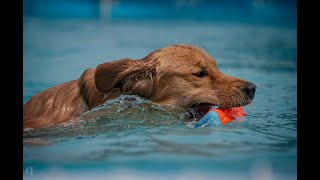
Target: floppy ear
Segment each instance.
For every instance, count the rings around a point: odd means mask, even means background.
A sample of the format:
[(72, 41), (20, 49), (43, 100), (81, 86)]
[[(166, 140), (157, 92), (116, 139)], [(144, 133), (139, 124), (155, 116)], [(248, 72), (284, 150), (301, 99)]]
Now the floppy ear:
[[(123, 91), (136, 91), (132, 93), (140, 95), (139, 91), (144, 88), (147, 88), (147, 86), (151, 86), (152, 81), (151, 72), (153, 72), (153, 65), (149, 62), (141, 60), (133, 60), (129, 58), (111, 62), (109, 62), (98, 65), (95, 71), (95, 82), (97, 90), (101, 92), (101, 93), (105, 93), (109, 92), (112, 88), (117, 87), (121, 88)], [(122, 89), (124, 85), (127, 86), (123, 89)]]

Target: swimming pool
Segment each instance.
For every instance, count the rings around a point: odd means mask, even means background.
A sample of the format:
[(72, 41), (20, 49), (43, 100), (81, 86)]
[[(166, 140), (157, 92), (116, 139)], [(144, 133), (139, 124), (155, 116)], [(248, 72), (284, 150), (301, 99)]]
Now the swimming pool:
[[(23, 168), (24, 179), (72, 177), (79, 179), (107, 177), (111, 179), (161, 179), (165, 178), (178, 179), (217, 179), (221, 178), (238, 179), (294, 179), (297, 175), (297, 74), (296, 69), (297, 49), (296, 26), (216, 22), (186, 20), (180, 21), (114, 21), (102, 22), (98, 20), (56, 19), (44, 20), (40, 18), (24, 17), (23, 34), (24, 39), (23, 96), (24, 103), (34, 94), (47, 88), (79, 77), (85, 69), (104, 62), (126, 58), (142, 58), (150, 52), (164, 46), (183, 43), (201, 46), (216, 59), (218, 66), (223, 72), (255, 83), (257, 87), (256, 95), (252, 104), (243, 107), (247, 115), (245, 121), (240, 123), (230, 123), (222, 127), (200, 128), (190, 128), (182, 122), (178, 111), (161, 107), (152, 107), (142, 99), (135, 97), (132, 103), (136, 105), (133, 110), (126, 106), (129, 102), (117, 98), (117, 103), (110, 103), (105, 107), (124, 108), (110, 118), (95, 119), (90, 123), (71, 124), (54, 129), (24, 131)], [(150, 108), (144, 114), (141, 110), (141, 104)], [(125, 117), (120, 115), (131, 110)]]

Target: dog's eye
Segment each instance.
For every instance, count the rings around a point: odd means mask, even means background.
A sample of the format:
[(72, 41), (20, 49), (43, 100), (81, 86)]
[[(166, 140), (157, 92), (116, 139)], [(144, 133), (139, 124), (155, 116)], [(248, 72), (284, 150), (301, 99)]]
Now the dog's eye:
[(208, 75), (207, 71), (203, 71), (205, 70), (201, 71), (200, 71), (196, 73), (191, 74), (198, 77), (204, 77)]

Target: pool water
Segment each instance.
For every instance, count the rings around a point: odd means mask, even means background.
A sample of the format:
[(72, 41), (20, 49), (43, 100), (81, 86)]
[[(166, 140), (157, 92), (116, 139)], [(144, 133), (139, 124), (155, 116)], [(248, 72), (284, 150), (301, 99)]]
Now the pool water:
[(58, 127), (36, 130), (29, 129), (24, 131), (23, 162), (23, 174), (25, 179), (53, 179), (57, 178), (96, 179), (102, 178), (117, 179), (288, 179), (295, 179), (297, 175), (297, 48), (296, 27), (276, 24), (233, 23), (183, 20), (184, 21), (112, 21), (65, 19), (47, 19), (24, 17), (23, 41), (24, 58), (23, 73), (23, 98), (24, 103), (33, 95), (47, 88), (79, 77), (83, 71), (98, 64), (128, 57), (139, 59), (154, 50), (168, 45), (184, 43), (200, 46), (216, 59), (218, 66), (224, 73), (253, 82), (258, 86), (253, 103), (243, 108), (247, 115), (244, 122), (232, 122), (224, 126), (205, 128), (191, 128), (183, 121), (183, 113), (178, 108), (156, 106), (142, 98), (122, 96), (83, 115), (80, 120), (69, 122)]

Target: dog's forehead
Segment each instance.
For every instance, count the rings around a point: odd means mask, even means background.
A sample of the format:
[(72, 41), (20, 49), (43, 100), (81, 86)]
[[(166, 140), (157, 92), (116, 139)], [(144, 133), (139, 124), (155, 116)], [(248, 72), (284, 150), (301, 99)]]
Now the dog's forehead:
[(188, 69), (188, 70), (194, 68), (201, 68), (216, 67), (216, 63), (214, 59), (209, 55), (204, 50), (197, 47), (184, 45), (178, 45), (174, 46), (170, 46), (165, 48), (159, 49), (154, 55), (158, 58), (156, 58), (158, 63), (163, 67), (171, 69), (174, 68), (179, 68), (184, 67)]

